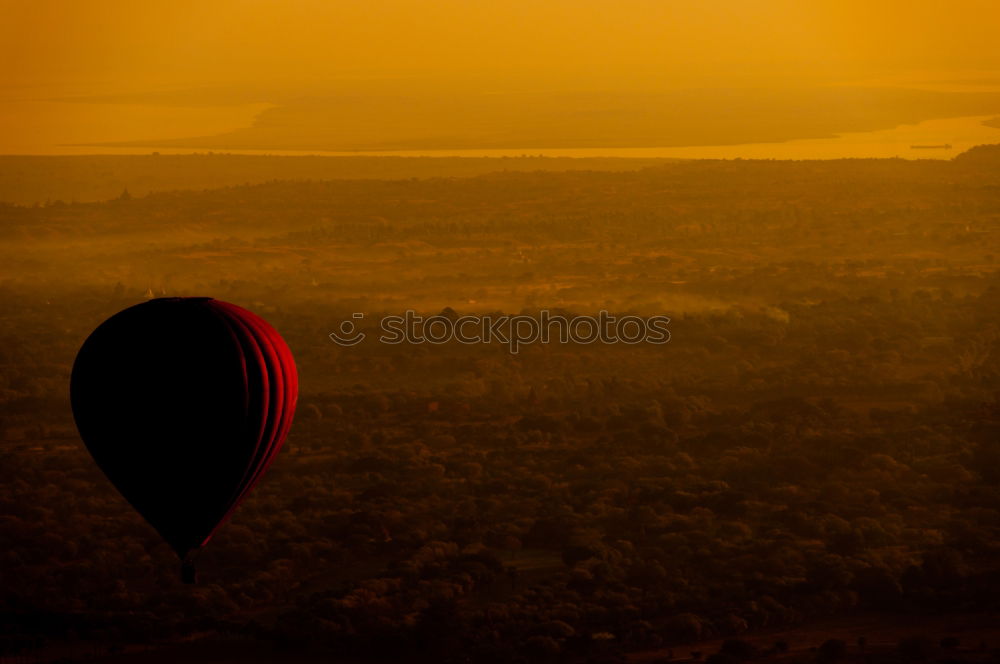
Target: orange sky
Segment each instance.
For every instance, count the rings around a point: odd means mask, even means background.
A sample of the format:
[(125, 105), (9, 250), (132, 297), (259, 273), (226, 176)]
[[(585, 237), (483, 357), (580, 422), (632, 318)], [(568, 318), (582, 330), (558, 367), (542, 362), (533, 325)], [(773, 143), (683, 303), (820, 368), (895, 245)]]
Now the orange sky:
[(773, 78), (817, 82), (884, 77), (899, 72), (928, 69), (1000, 69), (996, 33), (1000, 20), (1000, 4), (992, 0), (954, 0), (948, 3), (907, 0), (388, 0), (0, 0), (0, 89), (66, 90), (83, 93), (142, 91), (201, 85), (246, 84), (290, 87), (321, 84), (343, 78), (474, 78), (481, 87), (551, 85), (585, 88), (650, 87), (720, 82), (724, 84)]
[[(353, 133), (355, 119), (333, 114), (328, 107), (305, 108), (309, 100), (339, 95), (367, 108), (387, 94), (403, 98), (448, 99), (493, 93), (516, 93), (506, 99), (523, 99), (521, 118), (530, 123), (539, 95), (554, 92), (646, 93), (714, 89), (724, 104), (734, 88), (758, 89), (763, 99), (827, 84), (903, 85), (953, 91), (1000, 90), (1000, 55), (994, 27), (1000, 24), (1000, 3), (995, 0), (953, 0), (948, 3), (904, 0), (0, 0), (0, 153), (47, 153), (83, 149), (85, 145), (220, 135), (255, 125), (267, 108), (281, 107), (264, 122), (284, 121), (294, 134), (265, 140), (256, 135), (243, 141), (252, 147), (313, 149), (341, 145), (342, 141), (311, 141), (333, 124)], [(389, 100), (376, 116), (361, 118), (378, 123), (374, 134), (393, 133), (411, 121), (405, 104)], [(399, 135), (400, 144), (447, 134), (466, 119), (440, 111), (413, 135)], [(592, 123), (579, 131), (587, 144), (617, 144), (612, 127)], [(660, 118), (679, 103), (667, 102), (667, 108), (635, 108), (617, 126), (629, 125), (644, 112)], [(568, 103), (560, 112), (567, 117), (604, 112), (600, 106)], [(868, 125), (847, 123), (788, 135), (807, 137)], [(897, 124), (949, 114), (916, 113), (900, 106)], [(485, 116), (479, 119), (484, 137), (511, 121)], [(525, 147), (551, 147), (543, 137), (525, 135)], [(745, 140), (769, 140), (770, 134), (750, 131)], [(458, 136), (461, 144), (477, 145), (477, 136)], [(766, 121), (767, 111), (742, 111)], [(808, 125), (812, 118), (804, 106), (799, 113)], [(892, 127), (885, 119), (868, 128)], [(990, 106), (975, 112), (992, 113), (1000, 110)]]

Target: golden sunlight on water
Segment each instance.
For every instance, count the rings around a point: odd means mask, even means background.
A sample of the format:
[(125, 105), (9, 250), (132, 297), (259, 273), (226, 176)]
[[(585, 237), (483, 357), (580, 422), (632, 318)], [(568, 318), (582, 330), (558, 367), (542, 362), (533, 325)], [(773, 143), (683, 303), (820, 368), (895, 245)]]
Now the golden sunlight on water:
[[(220, 150), (227, 153), (240, 154), (356, 156), (421, 156), (512, 157), (525, 156), (711, 159), (817, 159), (872, 158), (948, 159), (976, 145), (1000, 142), (1000, 129), (983, 124), (996, 116), (985, 115), (931, 120), (872, 132), (847, 132), (828, 138), (791, 140), (783, 142), (674, 147), (610, 148), (557, 148), (414, 150), (390, 151)], [(251, 123), (253, 115), (270, 105), (264, 104), (200, 108), (168, 108), (132, 105), (74, 104), (81, 111), (67, 122), (57, 104), (38, 103), (41, 114), (34, 118), (29, 129), (8, 152), (14, 154), (147, 154), (154, 150), (166, 154), (186, 154), (205, 151), (185, 148), (98, 146), (89, 143), (133, 139), (137, 136), (163, 138), (214, 134)], [(129, 119), (128, 125), (115, 124), (119, 117)]]
[(723, 146), (700, 146), (619, 151), (614, 156), (732, 159), (828, 159), (851, 158), (927, 158), (948, 159), (976, 145), (1000, 142), (1000, 129), (984, 125), (993, 116), (972, 116), (929, 120), (915, 124), (901, 125), (892, 129), (867, 132), (847, 132), (831, 138), (794, 140), (778, 143), (757, 143)]

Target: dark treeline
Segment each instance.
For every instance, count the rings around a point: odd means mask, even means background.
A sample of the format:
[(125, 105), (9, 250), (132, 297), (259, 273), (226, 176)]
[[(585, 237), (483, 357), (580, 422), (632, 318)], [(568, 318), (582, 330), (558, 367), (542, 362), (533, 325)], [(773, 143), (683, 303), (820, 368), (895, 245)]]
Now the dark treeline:
[(59, 202), (89, 202), (113, 199), (126, 189), (133, 195), (145, 195), (152, 192), (179, 190), (199, 190), (280, 180), (365, 179), (401, 179), (439, 177), (465, 177), (497, 171), (636, 170), (673, 160), (649, 158), (561, 158), (526, 155), (499, 159), (474, 157), (310, 156), (282, 156), (233, 154), (222, 152), (176, 155), (154, 153), (141, 155), (28, 156), (0, 155), (0, 201), (23, 205), (41, 205)]

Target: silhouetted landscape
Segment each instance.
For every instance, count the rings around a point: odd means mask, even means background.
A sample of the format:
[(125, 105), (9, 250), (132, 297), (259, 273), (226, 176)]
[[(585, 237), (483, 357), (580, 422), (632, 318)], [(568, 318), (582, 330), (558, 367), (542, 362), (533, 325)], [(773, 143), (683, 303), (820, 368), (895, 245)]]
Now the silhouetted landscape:
[[(4, 662), (85, 661), (609, 662), (996, 663), (1000, 647), (1000, 146), (980, 146), (952, 160), (680, 161), (185, 156), (0, 158), (0, 440), (0, 655)], [(163, 295), (207, 295), (248, 307), (273, 322), (295, 354), (300, 378), (299, 410), (288, 441), (266, 478), (199, 556), (200, 584), (181, 586), (173, 552), (105, 480), (78, 438), (67, 399), (70, 367), (83, 340), (103, 319), (129, 305)], [(375, 321), (411, 309), (426, 315), (567, 314), (668, 315), (669, 344), (529, 344), (513, 355), (504, 344), (380, 344)], [(328, 336), (359, 311), (369, 338), (354, 347), (338, 346)]]
[(560, 171), (583, 170), (610, 171), (636, 170), (670, 161), (665, 159), (613, 158), (560, 158), (535, 155), (496, 159), (463, 157), (371, 157), (283, 156), (210, 153), (177, 155), (157, 154), (135, 155), (34, 156), (0, 155), (0, 201), (25, 205), (105, 201), (117, 197), (126, 189), (133, 195), (180, 190), (201, 190), (282, 180), (372, 179), (393, 180), (416, 178), (473, 176), (502, 171)]

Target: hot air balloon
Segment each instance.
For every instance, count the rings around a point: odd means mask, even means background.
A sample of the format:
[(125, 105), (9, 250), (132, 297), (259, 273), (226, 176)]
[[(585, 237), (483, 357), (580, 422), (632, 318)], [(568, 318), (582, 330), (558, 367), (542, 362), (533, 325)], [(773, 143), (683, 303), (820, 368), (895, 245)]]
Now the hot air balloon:
[(182, 580), (194, 583), (193, 557), (248, 494), (275, 458), (290, 428), (297, 398), (297, 375), (292, 354), (279, 334), (264, 319), (236, 305), (206, 297), (156, 298), (120, 311), (103, 323), (87, 338), (74, 361), (70, 389), (73, 414), (82, 439), (99, 467), (132, 506), (155, 528), (182, 560)]

